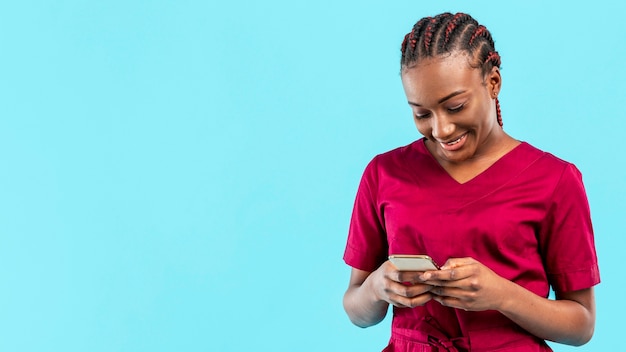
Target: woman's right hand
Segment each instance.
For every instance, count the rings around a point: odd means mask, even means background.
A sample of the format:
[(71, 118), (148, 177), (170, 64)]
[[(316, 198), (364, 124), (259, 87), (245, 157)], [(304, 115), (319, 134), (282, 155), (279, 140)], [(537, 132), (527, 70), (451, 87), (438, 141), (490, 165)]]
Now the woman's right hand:
[(372, 272), (352, 268), (349, 286), (344, 296), (344, 308), (353, 323), (362, 327), (372, 326), (383, 320), (387, 313), (389, 304), (402, 308), (411, 308), (423, 305), (432, 299), (434, 295), (429, 291), (434, 287), (423, 283), (419, 278), (422, 272), (399, 271), (391, 262), (387, 261), (378, 268)]
[(386, 261), (378, 269), (371, 273), (367, 280), (370, 281), (370, 286), (376, 297), (380, 300), (401, 308), (412, 308), (423, 305), (432, 299), (434, 295), (429, 291), (434, 287), (424, 283), (419, 278), (423, 272), (419, 271), (399, 271), (390, 261)]

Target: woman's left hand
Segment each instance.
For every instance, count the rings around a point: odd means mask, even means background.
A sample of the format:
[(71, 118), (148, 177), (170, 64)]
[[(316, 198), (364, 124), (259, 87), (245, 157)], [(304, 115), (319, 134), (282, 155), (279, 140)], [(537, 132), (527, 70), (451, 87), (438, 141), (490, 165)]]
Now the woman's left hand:
[(595, 302), (593, 288), (565, 292), (557, 291), (554, 300), (539, 296), (525, 288), (500, 276), (484, 265), (472, 258), (450, 258), (440, 270), (423, 272), (418, 278), (425, 284), (434, 286), (430, 291), (433, 299), (446, 306), (471, 311), (497, 310), (530, 333), (542, 339), (578, 346), (589, 341), (593, 333), (595, 322)]
[(437, 271), (429, 271), (422, 274), (420, 278), (424, 283), (435, 286), (431, 291), (434, 295), (433, 299), (445, 306), (471, 311), (498, 310), (501, 303), (505, 300), (507, 288), (511, 282), (500, 276), (484, 265), (476, 260), (469, 258), (451, 258)]

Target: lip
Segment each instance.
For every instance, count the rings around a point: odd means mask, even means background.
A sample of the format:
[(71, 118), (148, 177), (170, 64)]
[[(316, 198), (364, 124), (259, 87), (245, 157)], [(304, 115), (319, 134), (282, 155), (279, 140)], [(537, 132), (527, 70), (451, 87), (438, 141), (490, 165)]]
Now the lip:
[[(447, 142), (442, 142), (440, 141), (439, 143), (442, 148), (447, 151), (455, 151), (461, 149), (465, 143), (467, 139), (468, 134), (467, 132)], [(449, 143), (455, 142), (456, 140), (456, 143), (452, 144)]]

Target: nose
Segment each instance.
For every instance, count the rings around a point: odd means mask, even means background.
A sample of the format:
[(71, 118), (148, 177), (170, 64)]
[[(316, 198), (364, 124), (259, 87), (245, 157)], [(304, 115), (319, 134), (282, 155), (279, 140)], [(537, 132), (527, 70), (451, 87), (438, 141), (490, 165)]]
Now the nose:
[(455, 125), (443, 114), (437, 114), (432, 117), (431, 122), (431, 129), (432, 129), (431, 133), (434, 138), (441, 141), (445, 141), (454, 135), (455, 129)]

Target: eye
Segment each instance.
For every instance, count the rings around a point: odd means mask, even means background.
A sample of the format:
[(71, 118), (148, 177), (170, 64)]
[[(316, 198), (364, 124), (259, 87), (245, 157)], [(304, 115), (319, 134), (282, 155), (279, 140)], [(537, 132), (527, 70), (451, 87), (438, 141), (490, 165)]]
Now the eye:
[(458, 105), (447, 109), (450, 113), (455, 113), (459, 112), (464, 109), (465, 103), (462, 103)]
[(424, 113), (420, 114), (416, 113), (414, 115), (416, 119), (424, 119), (430, 117), (431, 114), (429, 113)]

